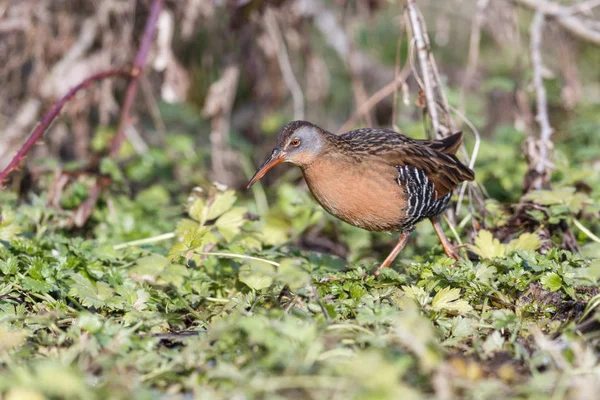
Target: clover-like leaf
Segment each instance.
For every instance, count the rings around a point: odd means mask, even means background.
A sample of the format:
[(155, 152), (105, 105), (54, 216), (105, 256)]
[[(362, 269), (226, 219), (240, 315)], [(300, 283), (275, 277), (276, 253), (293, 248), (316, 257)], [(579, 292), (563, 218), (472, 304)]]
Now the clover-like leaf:
[(549, 272), (540, 279), (540, 281), (544, 287), (552, 292), (555, 292), (559, 290), (562, 286), (563, 282), (562, 278), (555, 272)]

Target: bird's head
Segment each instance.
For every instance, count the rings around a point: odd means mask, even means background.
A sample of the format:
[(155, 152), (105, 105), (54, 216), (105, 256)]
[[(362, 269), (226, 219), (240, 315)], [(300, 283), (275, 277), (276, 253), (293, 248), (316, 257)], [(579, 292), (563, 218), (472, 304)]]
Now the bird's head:
[(278, 135), (277, 140), (277, 147), (274, 148), (270, 156), (257, 171), (248, 184), (248, 188), (262, 178), (270, 169), (279, 164), (284, 162), (288, 162), (301, 167), (309, 165), (319, 156), (325, 145), (325, 138), (326, 132), (320, 128), (306, 121), (293, 121), (285, 126)]

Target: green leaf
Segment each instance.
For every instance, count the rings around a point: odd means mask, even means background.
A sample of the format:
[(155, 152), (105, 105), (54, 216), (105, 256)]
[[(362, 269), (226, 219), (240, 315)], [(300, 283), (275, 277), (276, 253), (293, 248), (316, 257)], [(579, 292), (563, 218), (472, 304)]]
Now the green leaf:
[(402, 286), (402, 290), (407, 297), (416, 300), (421, 306), (425, 306), (431, 299), (427, 292), (421, 287), (414, 285), (409, 286)]
[(10, 257), (5, 260), (0, 260), (0, 271), (5, 275), (10, 275), (15, 274), (18, 270), (19, 266), (18, 259), (15, 257)]
[(76, 325), (90, 333), (94, 333), (98, 332), (102, 328), (103, 324), (102, 320), (98, 314), (93, 314), (88, 312), (84, 312), (79, 315), (76, 322)]
[(533, 233), (522, 233), (518, 239), (514, 239), (506, 245), (507, 250), (510, 251), (522, 250), (533, 251), (537, 250), (541, 245), (541, 239), (537, 234)]
[(431, 304), (433, 310), (437, 311), (446, 310), (455, 311), (464, 313), (472, 310), (472, 307), (464, 300), (459, 300), (460, 294), (460, 289), (447, 287), (440, 290), (434, 297)]
[(246, 209), (241, 207), (235, 207), (220, 216), (215, 223), (215, 225), (220, 233), (222, 234), (226, 241), (231, 241), (240, 231), (241, 226), (245, 223), (244, 214), (246, 213)]
[(169, 264), (160, 275), (159, 283), (173, 284), (176, 287), (180, 286), (184, 283), (186, 278), (189, 274), (189, 270), (184, 265), (176, 264)]
[(199, 222), (205, 221), (206, 215), (205, 217), (205, 213), (208, 211), (206, 210), (205, 209), (205, 200), (202, 198), (197, 198), (192, 204), (189, 209), (188, 212), (189, 216), (196, 221)]
[(455, 338), (463, 338), (473, 333), (476, 324), (474, 320), (460, 316), (456, 316), (458, 317), (453, 318), (451, 327), (452, 331), (452, 336)]
[(502, 350), (505, 342), (505, 340), (502, 336), (499, 331), (495, 330), (494, 332), (487, 337), (482, 347), (485, 355), (490, 358), (495, 353)]
[(260, 262), (250, 262), (240, 268), (238, 276), (240, 281), (242, 282), (252, 289), (257, 290), (261, 290), (270, 287), (273, 282), (273, 277), (275, 274), (274, 266)]
[(561, 277), (555, 272), (549, 272), (540, 279), (540, 281), (544, 287), (552, 292), (556, 292), (557, 291), (562, 287), (563, 281)]
[(129, 271), (129, 276), (138, 281), (155, 282), (160, 274), (169, 263), (169, 259), (159, 254), (154, 254), (141, 258), (137, 261), (136, 266)]
[(481, 282), (488, 283), (496, 276), (497, 272), (496, 267), (482, 263), (476, 266), (475, 275), (476, 280)]
[(101, 174), (110, 176), (113, 182), (122, 183), (124, 178), (121, 170), (116, 162), (113, 158), (108, 157), (104, 157), (101, 161), (100, 166), (100, 170)]
[[(550, 206), (564, 206), (572, 213), (577, 213), (581, 211), (584, 205), (590, 202), (589, 195), (588, 197), (585, 193), (577, 192), (574, 187), (564, 187), (552, 190), (540, 190), (531, 192), (524, 196), (524, 199), (541, 205)], [(556, 213), (561, 213), (561, 209), (554, 209)]]
[(206, 218), (203, 222), (215, 219), (217, 218), (232, 208), (237, 199), (234, 190), (228, 190), (228, 191), (217, 193), (213, 201), (209, 206), (206, 216)]
[(168, 253), (168, 260), (175, 261), (180, 257), (185, 257), (192, 250), (198, 249), (203, 246), (209, 232), (209, 228), (189, 220), (186, 220), (190, 222), (181, 223), (178, 227), (178, 234), (182, 241), (175, 244)]
[(30, 277), (25, 277), (22, 281), (23, 288), (31, 291), (37, 293), (46, 293), (53, 289), (53, 285), (43, 280), (34, 279)]
[(291, 290), (299, 289), (308, 285), (311, 281), (311, 275), (301, 267), (302, 263), (300, 260), (288, 258), (280, 261), (280, 265), (277, 269), (278, 279), (289, 286)]
[(478, 255), (483, 258), (503, 258), (505, 255), (506, 249), (504, 245), (497, 239), (493, 237), (492, 233), (486, 230), (480, 230), (477, 236), (474, 240), (475, 245), (469, 245), (469, 248)]
[(69, 291), (69, 295), (78, 299), (84, 307), (95, 307), (99, 308), (104, 307), (108, 307), (114, 309), (121, 309), (123, 306), (123, 299), (116, 296), (114, 290), (105, 282), (100, 281), (95, 284), (85, 277), (79, 274), (71, 274), (71, 278), (74, 282)]
[(20, 234), (22, 230), (17, 224), (15, 220), (15, 215), (13, 211), (7, 208), (4, 208), (0, 216), (0, 240), (6, 241), (10, 241), (16, 236)]
[(265, 218), (261, 219), (264, 220), (259, 233), (261, 236), (261, 238), (266, 245), (277, 245), (283, 243), (288, 240), (290, 228), (290, 225), (288, 221), (273, 214), (268, 214)]
[(27, 335), (27, 331), (16, 329), (10, 328), (4, 324), (0, 324), (0, 352), (4, 352), (10, 350), (21, 347), (25, 342)]

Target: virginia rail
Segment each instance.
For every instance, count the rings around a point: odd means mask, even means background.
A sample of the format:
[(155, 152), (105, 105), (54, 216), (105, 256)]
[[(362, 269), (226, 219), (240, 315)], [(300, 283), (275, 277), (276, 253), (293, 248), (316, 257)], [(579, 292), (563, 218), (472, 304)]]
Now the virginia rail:
[(462, 142), (462, 133), (457, 133), (443, 139), (433, 141), (412, 139), (389, 129), (365, 128), (351, 131), (341, 135), (335, 135), (307, 121), (292, 121), (278, 134), (277, 143), (270, 156), (248, 183), (249, 188), (275, 166), (283, 162), (289, 162), (300, 167), (309, 188), (315, 198), (327, 212), (352, 225), (371, 231), (401, 231), (400, 239), (391, 252), (375, 272), (377, 276), (381, 268), (390, 266), (405, 245), (416, 224), (426, 218), (430, 219), (448, 257), (458, 259), (458, 254), (444, 234), (439, 222), (439, 216), (448, 206), (452, 192), (462, 181), (474, 179), (474, 172), (458, 160), (455, 154)]

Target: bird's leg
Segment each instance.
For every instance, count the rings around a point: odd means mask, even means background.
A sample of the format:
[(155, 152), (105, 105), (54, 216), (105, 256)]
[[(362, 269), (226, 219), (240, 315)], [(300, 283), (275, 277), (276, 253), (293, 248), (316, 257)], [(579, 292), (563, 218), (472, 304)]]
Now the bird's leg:
[(390, 253), (383, 262), (376, 270), (374, 273), (375, 277), (379, 275), (381, 269), (384, 268), (389, 267), (399, 254), (405, 246), (409, 238), (410, 234), (409, 232), (403, 232), (400, 237), (397, 243)]
[(431, 221), (445, 252), (448, 256), (457, 260), (459, 259), (459, 255), (454, 247), (446, 237), (440, 224), (439, 219), (435, 218), (432, 218)]

